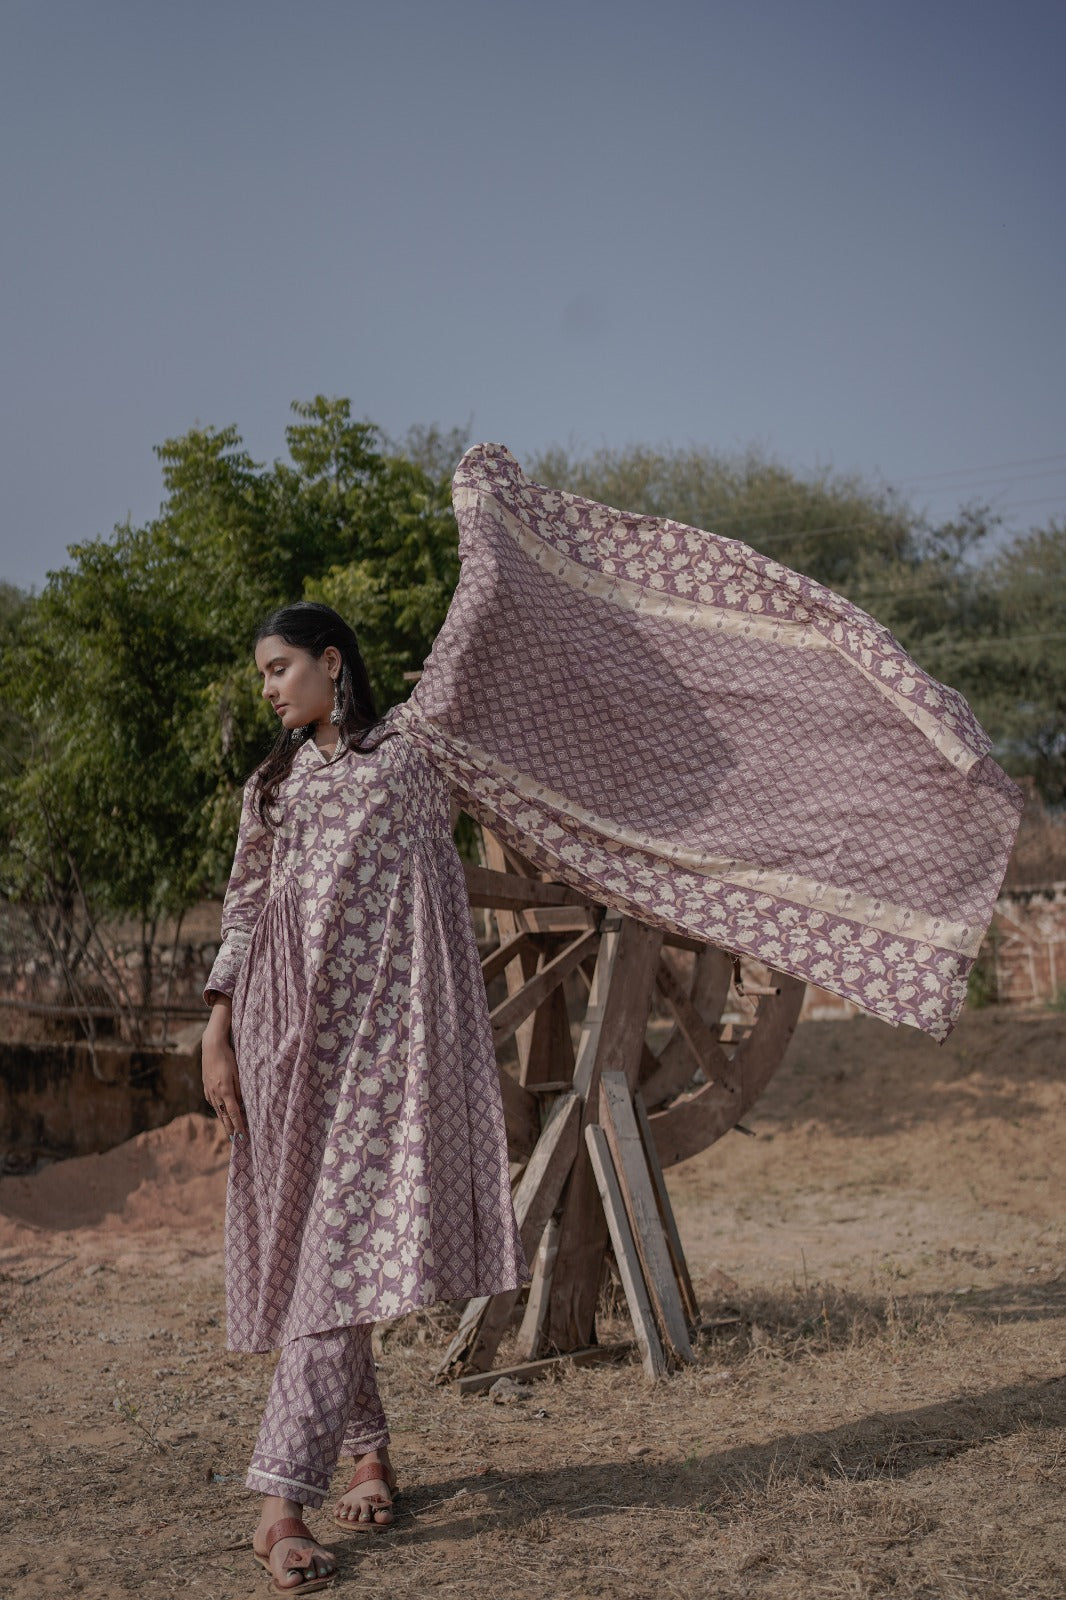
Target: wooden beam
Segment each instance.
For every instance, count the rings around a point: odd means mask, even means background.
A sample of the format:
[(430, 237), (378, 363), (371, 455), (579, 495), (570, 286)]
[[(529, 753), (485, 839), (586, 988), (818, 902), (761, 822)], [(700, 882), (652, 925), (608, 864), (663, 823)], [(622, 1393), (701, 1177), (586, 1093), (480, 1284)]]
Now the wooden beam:
[(667, 1370), (665, 1355), (656, 1327), (643, 1275), (641, 1260), (632, 1233), (607, 1139), (602, 1128), (589, 1123), (584, 1131), (591, 1164), (599, 1191), (645, 1374), (653, 1381)]
[(563, 1355), (523, 1363), (509, 1368), (474, 1374), (458, 1378), (453, 1385), (460, 1394), (484, 1392), (502, 1377), (517, 1382), (528, 1382), (555, 1375), (572, 1368), (615, 1361), (629, 1354), (632, 1347), (628, 1342), (608, 1345), (597, 1345), (569, 1352)]
[(694, 1360), (678, 1288), (635, 1113), (631, 1088), (622, 1073), (604, 1072), (600, 1084), (601, 1121), (643, 1271), (643, 1277), (655, 1309), (666, 1344), (683, 1362)]
[(638, 1093), (633, 1098), (634, 1110), (648, 1168), (682, 1301), (690, 1328), (694, 1330), (700, 1323), (699, 1305), (689, 1271), (675, 1216), (642, 1096)]
[(664, 945), (671, 948), (675, 948), (690, 952), (700, 953), (707, 948), (705, 941), (675, 933), (667, 932), (664, 935)]
[[(573, 1093), (559, 1097), (553, 1107), (512, 1199), (526, 1257), (530, 1259), (546, 1225), (557, 1206), (564, 1185), (570, 1173), (578, 1147), (582, 1101)], [(456, 1333), (438, 1369), (442, 1373), (461, 1363), (482, 1370), (490, 1365), (500, 1340), (509, 1323), (519, 1292), (518, 1288), (493, 1296), (476, 1297), (468, 1302)]]
[(524, 908), (519, 912), (515, 913), (519, 926), (532, 934), (557, 934), (576, 933), (595, 927), (599, 919), (595, 909), (578, 906), (541, 906)]
[(493, 1010), (491, 1017), (494, 1042), (498, 1046), (513, 1034), (523, 1021), (533, 1013), (597, 945), (600, 936), (593, 930), (581, 935), (541, 968), (515, 992)]
[(486, 987), (509, 966), (511, 962), (526, 951), (533, 951), (533, 942), (525, 931), (505, 936), (498, 947), (481, 960), (482, 974)]
[(521, 1324), (516, 1339), (516, 1353), (522, 1360), (532, 1360), (538, 1357), (542, 1342), (544, 1326), (548, 1311), (551, 1281), (558, 1249), (559, 1223), (554, 1215), (546, 1224), (537, 1248), (532, 1279)]
[(469, 863), (463, 863), (470, 905), (517, 911), (529, 906), (573, 906), (590, 907), (592, 903), (577, 891), (564, 885), (546, 883), (539, 880), (497, 871)]
[[(482, 838), (486, 864), (493, 872), (508, 872), (512, 870), (520, 876), (534, 876), (533, 868), (512, 858), (501, 840), (489, 830), (482, 828)], [(521, 954), (519, 962), (508, 964), (505, 970), (505, 983), (508, 995), (516, 994), (536, 970), (540, 954), (531, 938)], [(515, 912), (497, 908), (493, 914), (501, 944), (518, 934), (528, 933), (528, 929)], [(528, 1055), (533, 1036), (534, 1023), (532, 1018), (517, 1029), (514, 1042), (518, 1060), (520, 1083), (525, 1077)]]
[[(584, 1101), (583, 1126), (597, 1120), (599, 1078), (603, 1070), (621, 1070), (634, 1085), (640, 1063), (662, 932), (613, 913), (605, 918), (575, 1065), (574, 1088)], [(587, 1150), (582, 1140), (567, 1190), (552, 1286), (547, 1336), (551, 1346), (563, 1351), (584, 1347), (593, 1341), (601, 1267), (608, 1240), (607, 1224)]]
[(505, 1070), (500, 1069), (498, 1073), (507, 1135), (508, 1153), (511, 1160), (524, 1163), (528, 1161), (540, 1136), (540, 1120), (539, 1103), (535, 1096), (523, 1087)]

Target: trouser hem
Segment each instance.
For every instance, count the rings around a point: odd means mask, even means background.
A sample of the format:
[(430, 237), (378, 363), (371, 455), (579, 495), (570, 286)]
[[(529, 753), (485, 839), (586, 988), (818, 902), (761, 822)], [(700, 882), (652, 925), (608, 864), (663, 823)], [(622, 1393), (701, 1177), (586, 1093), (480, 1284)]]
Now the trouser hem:
[(299, 1469), (295, 1469), (293, 1476), (284, 1476), (258, 1469), (254, 1465), (249, 1468), (245, 1481), (246, 1487), (260, 1494), (273, 1496), (294, 1501), (302, 1506), (314, 1509), (321, 1506), (328, 1490), (328, 1483), (324, 1485), (313, 1483), (297, 1475)]
[(358, 1434), (346, 1437), (339, 1452), (343, 1456), (358, 1456), (372, 1450), (384, 1449), (390, 1443), (390, 1435), (387, 1427), (383, 1421), (379, 1427), (366, 1429)]

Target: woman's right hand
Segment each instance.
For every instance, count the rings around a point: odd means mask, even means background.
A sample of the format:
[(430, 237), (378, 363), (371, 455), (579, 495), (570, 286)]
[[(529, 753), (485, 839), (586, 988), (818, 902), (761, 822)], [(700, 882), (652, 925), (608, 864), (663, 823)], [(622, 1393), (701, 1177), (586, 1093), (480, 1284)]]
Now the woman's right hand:
[(228, 1137), (245, 1139), (247, 1135), (236, 1060), (230, 1037), (230, 1022), (231, 1006), (228, 997), (217, 996), (213, 1001), (210, 1019), (204, 1033), (201, 1047), (203, 1084), (205, 1098), (215, 1111)]

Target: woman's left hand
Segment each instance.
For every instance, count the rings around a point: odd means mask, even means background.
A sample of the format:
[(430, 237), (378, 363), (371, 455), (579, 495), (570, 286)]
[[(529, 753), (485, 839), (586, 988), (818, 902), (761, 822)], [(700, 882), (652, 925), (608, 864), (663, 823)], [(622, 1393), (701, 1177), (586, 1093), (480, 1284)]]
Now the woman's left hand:
[(236, 1060), (230, 1037), (230, 1003), (228, 997), (214, 999), (210, 1020), (204, 1033), (201, 1047), (204, 1094), (231, 1140), (247, 1136)]

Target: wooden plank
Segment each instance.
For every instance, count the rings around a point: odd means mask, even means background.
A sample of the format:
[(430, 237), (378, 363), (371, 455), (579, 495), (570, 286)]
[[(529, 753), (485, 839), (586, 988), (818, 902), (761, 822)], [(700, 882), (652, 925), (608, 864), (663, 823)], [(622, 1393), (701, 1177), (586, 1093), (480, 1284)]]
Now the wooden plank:
[(502, 1098), (509, 1156), (512, 1161), (526, 1163), (533, 1151), (541, 1134), (539, 1102), (536, 1097), (523, 1087), (507, 1072), (501, 1069), (498, 1073)]
[(547, 883), (515, 874), (501, 872), (469, 863), (463, 863), (470, 905), (517, 911), (529, 906), (574, 906), (589, 907), (591, 902), (577, 891), (564, 885)]
[(606, 1137), (647, 1285), (667, 1346), (682, 1360), (690, 1362), (694, 1359), (679, 1293), (634, 1110), (631, 1087), (622, 1073), (604, 1072), (600, 1082), (601, 1123)]
[(580, 935), (524, 983), (522, 987), (495, 1008), (491, 1014), (493, 1038), (497, 1046), (511, 1036), (525, 1019), (533, 1013), (597, 945), (600, 936), (593, 930)]
[(532, 1279), (522, 1321), (516, 1339), (516, 1353), (522, 1360), (532, 1360), (537, 1358), (542, 1343), (544, 1326), (548, 1310), (551, 1281), (558, 1249), (559, 1225), (557, 1218), (553, 1216), (546, 1224), (537, 1248)]
[[(544, 1083), (565, 1078), (568, 1088), (572, 1082), (575, 1060), (566, 990), (570, 975), (554, 990), (533, 1016), (528, 1050), (520, 1072), (520, 1081), (534, 1092)], [(542, 955), (540, 964), (547, 965), (548, 956)]]
[(578, 1148), (582, 1104), (579, 1097), (572, 1092), (561, 1096), (554, 1102), (537, 1145), (514, 1195), (514, 1209), (525, 1252), (531, 1257), (547, 1222), (555, 1210)]
[[(533, 868), (513, 859), (500, 839), (488, 829), (482, 828), (482, 841), (486, 863), (489, 869), (498, 872), (514, 871), (520, 876), (533, 876)], [(516, 994), (536, 970), (540, 953), (531, 939), (517, 963), (509, 964), (505, 970), (505, 982), (508, 995)], [(501, 943), (518, 934), (527, 933), (528, 929), (516, 912), (496, 908), (494, 917)], [(533, 1022), (532, 1018), (516, 1030), (514, 1042), (518, 1060), (520, 1082), (524, 1081), (529, 1050), (533, 1035)]]
[(598, 922), (598, 917), (594, 910), (576, 906), (540, 906), (524, 908), (515, 914), (520, 926), (531, 933), (552, 934), (576, 933), (595, 927)]
[(563, 1355), (522, 1363), (513, 1367), (459, 1377), (453, 1386), (461, 1394), (484, 1392), (502, 1377), (517, 1382), (527, 1382), (551, 1376), (575, 1367), (611, 1362), (628, 1355), (633, 1347), (628, 1343), (617, 1343), (609, 1345), (596, 1345), (569, 1352)]
[[(605, 916), (574, 1068), (574, 1087), (584, 1100), (583, 1124), (596, 1121), (599, 1075), (604, 1070), (622, 1070), (634, 1084), (639, 1068), (662, 935), (659, 931), (615, 913)], [(552, 1288), (547, 1336), (551, 1346), (564, 1352), (592, 1343), (601, 1269), (608, 1240), (607, 1225), (588, 1154), (582, 1141), (567, 1190)]]
[(677, 1282), (690, 1328), (695, 1329), (700, 1321), (699, 1305), (689, 1271), (674, 1213), (642, 1097), (638, 1092), (632, 1101), (647, 1163)]
[(590, 1123), (585, 1127), (585, 1139), (604, 1210), (645, 1373), (653, 1381), (667, 1370), (665, 1354), (657, 1332), (639, 1255), (631, 1230), (606, 1135), (601, 1127)]
[[(560, 1097), (554, 1104), (513, 1197), (515, 1216), (527, 1257), (531, 1257), (545, 1227), (556, 1208), (577, 1154), (583, 1105), (579, 1097), (572, 1093)], [(468, 1364), (480, 1370), (490, 1365), (499, 1341), (508, 1324), (520, 1290), (515, 1289), (493, 1296), (476, 1297), (468, 1302), (455, 1335), (438, 1369), (442, 1372), (458, 1364)]]
[(501, 944), (481, 960), (482, 974), (486, 987), (518, 957), (527, 951), (534, 952), (534, 947), (528, 933), (520, 932), (501, 937)]

